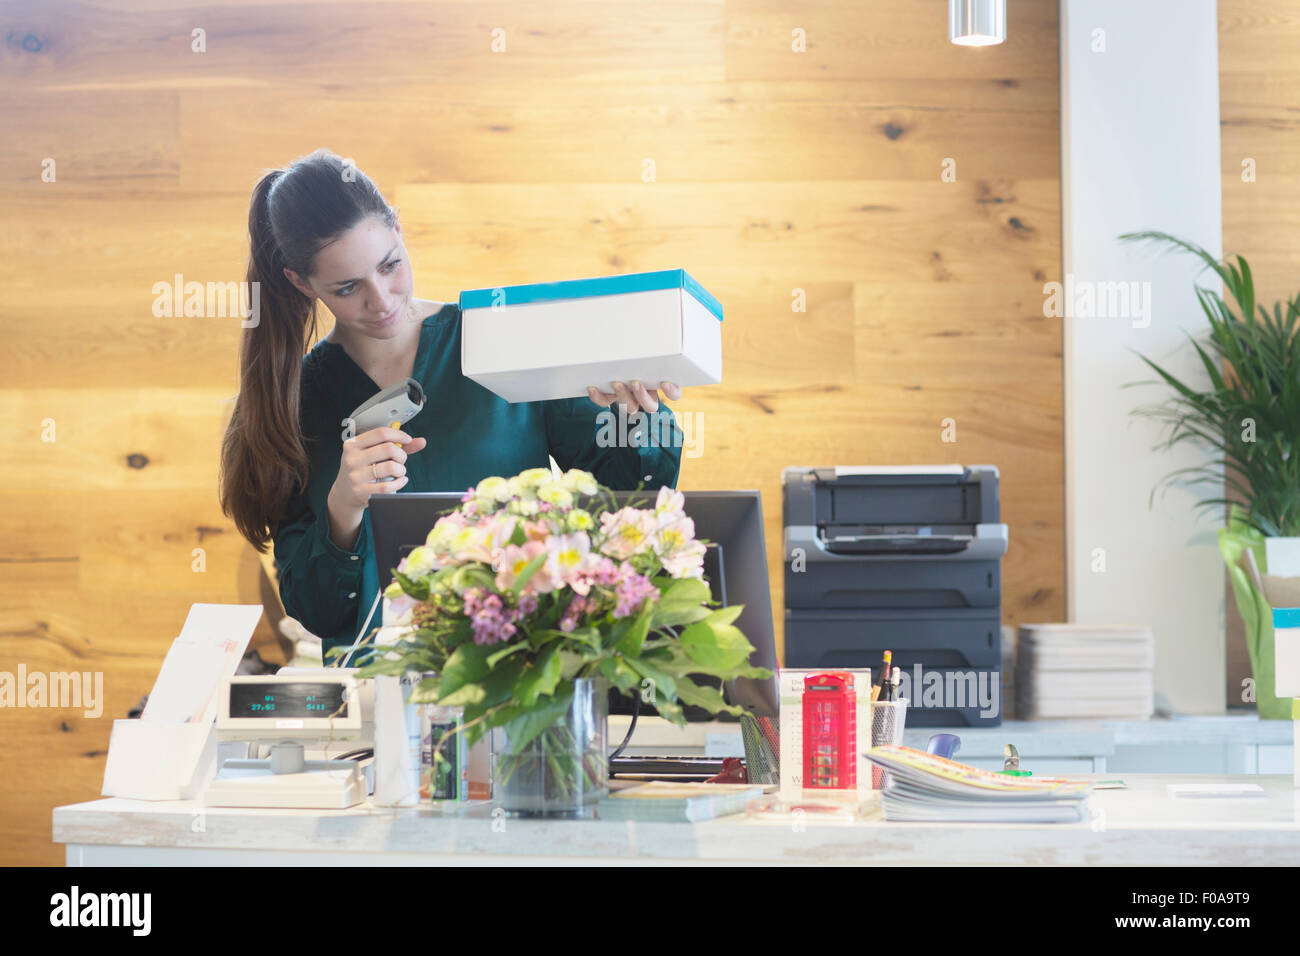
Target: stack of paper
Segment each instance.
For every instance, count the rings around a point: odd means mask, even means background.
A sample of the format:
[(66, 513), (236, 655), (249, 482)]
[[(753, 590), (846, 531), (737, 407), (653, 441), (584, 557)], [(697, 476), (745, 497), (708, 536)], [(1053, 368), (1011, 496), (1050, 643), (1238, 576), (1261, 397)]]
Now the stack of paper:
[(1017, 644), (1017, 629), (1005, 624), (1001, 630), (1001, 686), (1002, 720), (1012, 720), (1019, 716), (1016, 710), (1016, 696), (1015, 667)]
[(622, 789), (611, 788), (609, 796), (598, 804), (597, 814), (600, 819), (675, 822), (690, 822), (710, 819), (744, 811), (748, 803), (761, 797), (766, 789), (761, 785), (737, 784), (686, 783), (664, 781), (651, 781)]
[(1078, 822), (1085, 819), (1087, 798), (1093, 789), (1087, 781), (1070, 781), (1056, 778), (1016, 777), (979, 769), (907, 747), (891, 745), (872, 748), (864, 756), (888, 772), (889, 778), (881, 797), (885, 819), (889, 821), (989, 822)]
[(1016, 714), (1020, 719), (1089, 718), (1146, 719), (1154, 713), (1154, 639), (1150, 628), (1051, 624), (1021, 625), (1017, 645), (1016, 686)]
[(216, 717), (217, 691), (222, 677), (235, 675), (263, 612), (262, 605), (225, 605), (196, 603), (191, 606), (180, 635), (173, 639), (140, 719), (147, 722), (212, 724)]

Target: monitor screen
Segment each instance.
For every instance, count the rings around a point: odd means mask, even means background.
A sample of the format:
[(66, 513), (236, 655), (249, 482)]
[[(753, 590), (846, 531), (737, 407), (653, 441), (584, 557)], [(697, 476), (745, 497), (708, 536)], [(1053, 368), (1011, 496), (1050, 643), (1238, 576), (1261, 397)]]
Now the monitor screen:
[[(770, 589), (759, 491), (755, 490), (734, 491), (684, 491), (684, 511), (694, 520), (696, 537), (713, 543), (706, 551), (704, 570), (714, 597), (722, 606), (743, 605), (743, 610), (734, 623), (755, 647), (749, 663), (777, 672)], [(380, 589), (393, 581), (393, 570), (410, 550), (424, 544), (439, 515), (460, 506), (462, 492), (376, 494), (368, 501)], [(742, 678), (728, 683), (724, 691), (729, 702), (742, 706), (756, 716), (776, 717), (778, 713), (776, 677), (766, 680)], [(644, 505), (654, 501), (655, 490), (613, 493), (619, 507), (634, 499)], [(631, 712), (631, 701), (614, 695), (611, 706), (614, 712)], [(688, 719), (705, 720), (716, 719), (703, 710), (687, 708)]]

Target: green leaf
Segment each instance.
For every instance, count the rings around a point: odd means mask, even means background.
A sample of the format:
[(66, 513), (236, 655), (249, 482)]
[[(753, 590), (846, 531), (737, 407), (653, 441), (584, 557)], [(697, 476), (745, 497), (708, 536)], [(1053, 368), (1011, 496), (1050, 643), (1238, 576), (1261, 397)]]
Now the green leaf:
[(496, 651), (490, 646), (477, 645), (471, 642), (459, 646), (448, 659), (443, 670), (441, 688), (444, 694), (451, 693), (466, 685), (483, 680), (491, 670), (487, 659)]
[(668, 720), (678, 726), (683, 727), (687, 724), (683, 708), (676, 702), (664, 699), (660, 699), (655, 702), (655, 707), (661, 717)]
[(643, 644), (646, 638), (654, 608), (654, 604), (647, 604), (642, 610), (630, 623), (615, 645), (615, 649), (627, 657), (635, 657), (639, 655)]
[(732, 605), (710, 612), (706, 619), (709, 624), (716, 625), (728, 625), (733, 623), (743, 610), (744, 605)]
[(754, 648), (739, 629), (729, 624), (715, 624), (708, 621), (701, 621), (687, 627), (680, 637), (680, 644), (693, 661), (707, 666), (719, 668), (734, 668), (746, 663)]
[(498, 725), (506, 728), (509, 746), (516, 752), (521, 750), (539, 734), (563, 718), (571, 707), (575, 685), (570, 681), (564, 681), (557, 687), (553, 696), (528, 709), (515, 705), (503, 709)]
[(410, 576), (393, 568), (392, 573), (406, 594), (418, 600), (427, 600), (429, 596), (429, 586), (427, 582)]
[(549, 695), (553, 693), (562, 675), (562, 661), (558, 653), (558, 648), (552, 646), (546, 650), (536, 662), (525, 667), (513, 688), (513, 699), (516, 705), (527, 708), (534, 706), (540, 695)]
[(529, 647), (528, 643), (520, 642), (505, 647), (492, 653), (486, 658), (486, 662), (489, 669), (495, 668), (500, 661), (519, 651)]
[(417, 685), (407, 702), (412, 703), (435, 703), (439, 699), (441, 678), (436, 675), (431, 677), (423, 678)]
[(739, 678), (769, 679), (773, 672), (764, 668), (752, 666), (746, 663), (737, 666), (719, 667), (702, 664), (694, 660), (679, 645), (655, 652), (654, 663), (680, 675), (696, 674), (720, 678), (727, 680)]
[(534, 649), (539, 650), (546, 645), (557, 640), (563, 640), (571, 635), (561, 630), (551, 628), (540, 628), (529, 633), (529, 642)]
[(561, 662), (561, 669), (562, 679), (567, 681), (572, 680), (582, 675), (582, 670), (591, 663), (592, 657), (566, 650), (560, 650), (559, 655)]
[(607, 658), (600, 659), (599, 666), (602, 674), (607, 680), (621, 691), (628, 692), (639, 686), (639, 675), (629, 667), (627, 663), (620, 658)]
[(665, 669), (646, 659), (626, 659), (627, 665), (637, 672), (641, 677), (646, 678), (653, 682), (656, 702), (662, 697), (673, 701), (678, 695), (678, 680)]
[(723, 694), (716, 688), (698, 685), (687, 678), (682, 678), (678, 684), (678, 696), (682, 703), (693, 706), (700, 707), (712, 713), (723, 711), (739, 716), (743, 711), (742, 707), (727, 704)]
[(529, 580), (545, 562), (547, 558), (547, 554), (539, 554), (527, 563), (516, 579), (512, 587), (512, 593), (516, 598), (519, 596)]
[(669, 584), (655, 604), (650, 624), (651, 628), (683, 626), (694, 623), (708, 616), (708, 610), (702, 604), (710, 598), (710, 591), (707, 584), (696, 578), (675, 579)]
[(482, 564), (473, 563), (460, 566), (455, 568), (450, 579), (450, 586), (456, 591), (463, 594), (468, 589), (478, 587), (490, 592), (495, 592), (495, 575)]
[(594, 650), (600, 650), (602, 645), (600, 632), (593, 626), (587, 625), (579, 628), (575, 628), (572, 632), (568, 632), (566, 636), (570, 639), (592, 648)]
[[(456, 699), (455, 704), (475, 704), (485, 708), (511, 702), (515, 684), (524, 670), (525, 662), (517, 658), (507, 660), (492, 670), (479, 682), (466, 685), (455, 693), (465, 697)], [(465, 717), (467, 722), (475, 716), (467, 709)], [(447, 698), (443, 698), (438, 702), (448, 706)]]
[[(457, 706), (468, 707), (469, 705), (486, 703), (488, 696), (486, 690), (481, 683), (467, 683), (451, 691), (442, 693), (436, 702), (441, 706)], [(467, 713), (467, 719), (471, 716)]]

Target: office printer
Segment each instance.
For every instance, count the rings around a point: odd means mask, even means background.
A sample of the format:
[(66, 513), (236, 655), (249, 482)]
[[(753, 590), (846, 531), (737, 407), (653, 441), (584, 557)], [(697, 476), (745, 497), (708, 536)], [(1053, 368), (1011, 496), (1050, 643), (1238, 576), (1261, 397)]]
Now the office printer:
[(791, 467), (783, 470), (785, 621), (785, 664), (793, 668), (871, 667), (876, 681), (884, 649), (892, 650), (894, 664), (901, 668), (901, 696), (908, 698), (908, 726), (998, 726), (1001, 721), (1001, 560), (1007, 548), (1007, 527), (999, 522), (998, 475), (996, 467), (948, 465), (908, 467)]

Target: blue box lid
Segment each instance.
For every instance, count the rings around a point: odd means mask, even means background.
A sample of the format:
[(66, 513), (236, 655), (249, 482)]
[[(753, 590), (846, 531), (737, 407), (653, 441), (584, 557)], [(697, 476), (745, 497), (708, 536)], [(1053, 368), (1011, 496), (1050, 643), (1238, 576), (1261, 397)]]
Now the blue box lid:
[(1291, 628), (1300, 627), (1300, 608), (1276, 608), (1272, 610), (1273, 624), (1274, 628)]
[(458, 304), (461, 309), (488, 308), (493, 305), (495, 293), (499, 291), (504, 295), (503, 305), (516, 305), (525, 303), (612, 295), (616, 294), (677, 288), (684, 289), (708, 309), (719, 321), (723, 320), (723, 306), (683, 269), (675, 269), (644, 273), (461, 291)]

